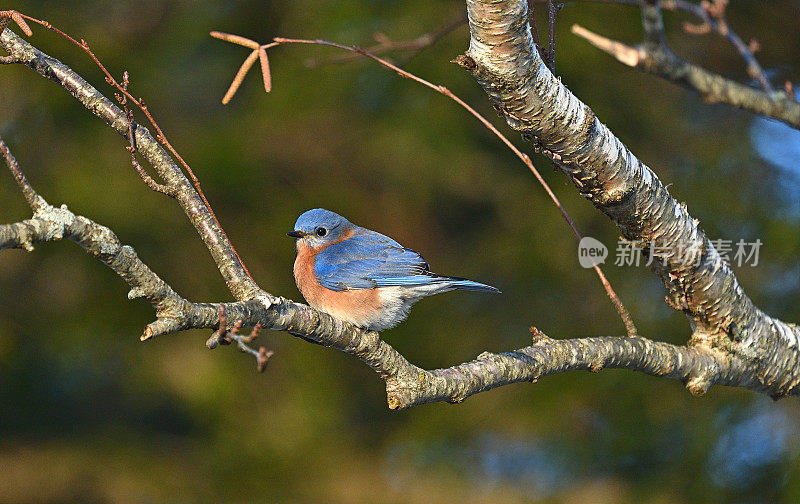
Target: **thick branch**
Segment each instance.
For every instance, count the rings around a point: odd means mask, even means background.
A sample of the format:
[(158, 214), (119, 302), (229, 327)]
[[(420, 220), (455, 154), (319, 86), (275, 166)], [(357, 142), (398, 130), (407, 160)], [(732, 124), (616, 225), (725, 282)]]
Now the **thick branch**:
[[(589, 109), (549, 72), (535, 49), (527, 22), (527, 5), (525, 0), (467, 0), (471, 37), (469, 51), (457, 61), (472, 73), (513, 128), (535, 137), (542, 150), (567, 174), (583, 195), (616, 224), (627, 239), (639, 242), (646, 248), (652, 245), (669, 248), (665, 262), (653, 261), (652, 268), (665, 284), (672, 305), (682, 310), (691, 320), (695, 343), (723, 349), (756, 364), (755, 376), (772, 395), (797, 394), (800, 381), (798, 342), (800, 334), (796, 326), (773, 319), (756, 308), (739, 285), (733, 273), (684, 206), (674, 199), (652, 170), (642, 163)], [(686, 250), (697, 250), (700, 257), (687, 257)]]
[(712, 384), (740, 386), (756, 390), (764, 390), (755, 375), (741, 359), (717, 350), (699, 347), (689, 348), (653, 341), (640, 337), (604, 337), (558, 340), (548, 338), (540, 334), (534, 345), (511, 352), (499, 354), (483, 353), (475, 360), (449, 368), (422, 372), (412, 368), (407, 370), (388, 382), (390, 406), (403, 408), (433, 401), (460, 402), (471, 395), (511, 383), (534, 382), (542, 377), (571, 370), (586, 370), (597, 372), (604, 368), (622, 368), (656, 376), (665, 376), (682, 380), (693, 394), (702, 396)]

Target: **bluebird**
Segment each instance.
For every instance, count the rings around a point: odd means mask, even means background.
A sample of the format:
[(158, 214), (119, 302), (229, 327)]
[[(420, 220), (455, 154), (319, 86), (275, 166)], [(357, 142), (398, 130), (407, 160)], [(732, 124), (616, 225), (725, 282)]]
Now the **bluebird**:
[(440, 276), (431, 272), (428, 263), (416, 252), (403, 246), (387, 236), (353, 224), (343, 217), (333, 212), (319, 208), (304, 212), (298, 219), (293, 230), (287, 234), (296, 239), (297, 257), (294, 266), (294, 275), (298, 288), (312, 307), (363, 328), (379, 331), (393, 327), (405, 319), (412, 305), (424, 297), (457, 289), (494, 292), (501, 292), (494, 287), (462, 278)]

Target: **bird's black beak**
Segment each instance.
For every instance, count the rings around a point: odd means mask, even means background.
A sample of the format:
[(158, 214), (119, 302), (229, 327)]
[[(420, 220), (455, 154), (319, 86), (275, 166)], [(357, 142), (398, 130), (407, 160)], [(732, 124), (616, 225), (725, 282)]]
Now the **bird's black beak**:
[(305, 235), (306, 234), (301, 231), (290, 231), (292, 232), (288, 232), (287, 235), (294, 238), (303, 238)]

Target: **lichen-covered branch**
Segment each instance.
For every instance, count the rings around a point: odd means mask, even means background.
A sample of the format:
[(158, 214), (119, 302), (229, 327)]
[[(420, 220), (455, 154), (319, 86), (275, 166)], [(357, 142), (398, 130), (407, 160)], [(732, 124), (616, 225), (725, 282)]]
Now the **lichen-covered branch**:
[[(553, 340), (535, 331), (535, 345), (502, 354), (483, 353), (475, 360), (449, 368), (427, 371), (412, 364), (374, 332), (363, 331), (304, 305), (280, 298), (275, 304), (262, 296), (244, 302), (230, 303), (192, 303), (184, 299), (145, 265), (130, 246), (123, 245), (111, 230), (84, 217), (75, 215), (65, 207), (55, 208), (43, 200), (33, 219), (20, 223), (0, 226), (0, 250), (67, 238), (79, 244), (92, 256), (108, 266), (125, 280), (131, 288), (129, 299), (144, 297), (152, 304), (159, 318), (145, 329), (146, 336), (194, 328), (217, 328), (221, 319), (228, 318), (249, 325), (260, 324), (271, 329), (284, 330), (311, 342), (343, 351), (360, 359), (376, 371), (387, 382), (387, 398), (390, 408), (399, 409), (437, 401), (460, 402), (474, 394), (513, 383), (534, 381), (545, 376), (571, 370), (599, 371), (604, 368), (624, 368), (659, 376), (667, 376), (684, 381), (693, 393), (702, 394), (713, 383), (761, 390), (761, 385), (746, 368), (742, 360), (714, 349), (681, 347), (652, 341), (639, 337), (610, 337), (564, 340)], [(23, 226), (30, 229), (20, 238), (15, 230)], [(260, 365), (265, 364), (269, 354), (261, 353)]]
[[(480, 83), (511, 126), (532, 138), (575, 184), (579, 191), (618, 226), (625, 238), (639, 242), (646, 248), (653, 244), (670, 249), (664, 262), (654, 260), (651, 267), (667, 287), (669, 303), (689, 316), (692, 327), (694, 344), (717, 348), (746, 360), (753, 367), (756, 377), (773, 396), (798, 393), (800, 374), (798, 345), (800, 332), (796, 326), (771, 318), (759, 310), (742, 290), (729, 266), (723, 260), (685, 206), (674, 199), (652, 170), (640, 160), (576, 97), (549, 71), (534, 47), (527, 21), (527, 3), (523, 0), (467, 0), (471, 37), (469, 51), (458, 60)], [(680, 250), (697, 250), (700, 256), (690, 258)]]
[[(386, 381), (389, 407), (397, 409), (435, 401), (459, 402), (471, 395), (511, 383), (531, 381), (550, 374), (579, 369), (598, 371), (604, 367), (621, 368), (682, 380), (693, 393), (702, 394), (712, 383), (739, 386), (777, 396), (797, 393), (797, 377), (783, 365), (784, 379), (775, 378), (776, 357), (767, 351), (769, 341), (782, 350), (786, 339), (797, 336), (791, 329), (781, 337), (764, 332), (765, 316), (748, 304), (751, 321), (735, 328), (747, 331), (734, 352), (720, 344), (683, 347), (638, 338), (614, 337), (554, 340), (534, 331), (534, 345), (504, 354), (482, 353), (477, 359), (449, 368), (427, 371), (412, 364), (374, 332), (363, 330), (305, 305), (269, 294), (243, 279), (245, 275), (224, 262), (232, 258), (226, 238), (210, 224), (209, 210), (186, 190), (191, 185), (146, 130), (140, 127), (136, 133), (137, 148), (164, 182), (186, 193), (176, 198), (199, 231), (237, 300), (230, 303), (193, 303), (180, 296), (141, 261), (131, 247), (123, 245), (111, 230), (64, 208), (55, 208), (35, 194), (32, 219), (0, 226), (0, 248), (30, 247), (31, 243), (69, 238), (118, 274), (131, 286), (130, 298), (143, 297), (153, 305), (158, 319), (146, 327), (142, 339), (190, 328), (216, 329), (215, 340), (230, 339), (222, 319), (236, 321), (235, 328), (246, 325), (285, 331), (313, 343), (337, 349), (360, 359)], [(589, 126), (589, 131), (579, 130), (574, 138), (562, 136), (571, 132), (562, 124), (565, 116), (548, 111), (545, 118), (531, 116), (542, 143), (598, 206), (621, 222), (626, 235), (657, 235), (652, 228), (659, 218), (668, 231), (681, 235), (690, 222), (688, 215), (680, 214), (655, 175), (642, 165), (556, 80), (538, 61), (549, 80), (536, 90), (556, 92), (554, 98), (567, 99), (576, 128)], [(125, 114), (65, 65), (47, 56), (6, 30), (0, 36), (0, 43), (12, 58), (62, 86), (121, 135), (126, 136), (130, 129)], [(676, 289), (675, 296), (691, 294), (685, 309), (697, 324), (696, 335), (705, 334), (710, 341), (734, 341), (715, 334), (726, 306), (715, 306), (710, 294), (706, 297)], [(689, 234), (707, 246), (704, 265), (716, 267), (730, 282), (723, 293), (740, 295), (749, 302), (701, 231), (694, 228)], [(675, 273), (674, 283), (686, 282), (690, 289), (716, 288), (714, 271), (704, 274), (678, 269), (660, 272), (666, 278)], [(510, 71), (507, 80), (485, 81), (497, 96), (514, 90), (519, 83)], [(645, 182), (658, 198), (641, 201), (634, 185)], [(525, 114), (544, 110), (514, 109), (500, 99), (506, 114), (519, 113), (520, 121), (526, 121)], [(475, 75), (483, 75), (478, 53), (461, 63), (474, 66)], [(21, 172), (9, 152), (6, 160), (19, 183)], [(515, 45), (504, 57), (511, 61), (525, 54)], [(733, 310), (731, 322), (742, 323), (741, 312)], [(493, 30), (498, 34), (510, 28), (499, 23)], [(578, 160), (600, 168), (582, 169)], [(586, 140), (599, 141), (599, 146), (579, 144)], [(789, 327), (775, 320), (775, 331)], [(743, 351), (751, 345), (754, 353)], [(709, 313), (696, 313), (701, 307)]]
[[(614, 57), (623, 64), (660, 77), (695, 91), (708, 102), (727, 104), (750, 112), (777, 119), (796, 128), (800, 128), (800, 104), (785, 91), (765, 90), (755, 88), (726, 78), (687, 61), (675, 54), (666, 43), (660, 7), (655, 3), (642, 2), (642, 22), (645, 34), (644, 42), (635, 46), (631, 46), (599, 35), (577, 25), (573, 26), (572, 32), (585, 39), (593, 45)], [(750, 72), (757, 72), (752, 66), (748, 66)]]
[(700, 347), (688, 348), (655, 341), (640, 337), (602, 337), (554, 340), (534, 330), (534, 345), (502, 354), (483, 353), (475, 360), (449, 368), (430, 371), (410, 369), (388, 380), (390, 406), (405, 407), (428, 402), (439, 401), (459, 402), (471, 395), (511, 383), (534, 382), (542, 377), (571, 370), (585, 370), (597, 373), (604, 368), (624, 368), (656, 376), (665, 376), (681, 380), (694, 395), (703, 395), (711, 384), (741, 386), (756, 390), (763, 390), (758, 378), (742, 359), (719, 350)]
[[(41, 204), (33, 218), (25, 222), (0, 226), (0, 249), (19, 247), (30, 248), (31, 243), (67, 238), (79, 244), (93, 257), (108, 265), (132, 287), (128, 298), (144, 297), (152, 304), (159, 318), (145, 329), (145, 337), (192, 328), (218, 328), (227, 317), (248, 325), (259, 324), (270, 329), (285, 330), (310, 342), (337, 349), (357, 357), (377, 372), (387, 382), (387, 399), (390, 409), (400, 409), (437, 401), (460, 402), (474, 394), (513, 383), (534, 381), (545, 376), (571, 370), (588, 370), (597, 372), (604, 368), (623, 368), (682, 380), (694, 394), (703, 394), (712, 383), (762, 390), (762, 385), (747, 370), (743, 360), (714, 349), (681, 347), (652, 341), (639, 337), (615, 337), (554, 340), (534, 331), (534, 345), (502, 354), (483, 353), (475, 360), (449, 368), (427, 371), (412, 364), (374, 332), (367, 332), (303, 305), (279, 298), (275, 304), (262, 296), (244, 302), (230, 303), (191, 303), (180, 296), (141, 261), (131, 247), (122, 244), (111, 230), (84, 217), (75, 215), (65, 207), (55, 208), (40, 198)], [(270, 354), (247, 349), (257, 355), (261, 370)], [(21, 237), (15, 230), (21, 227), (28, 229)]]

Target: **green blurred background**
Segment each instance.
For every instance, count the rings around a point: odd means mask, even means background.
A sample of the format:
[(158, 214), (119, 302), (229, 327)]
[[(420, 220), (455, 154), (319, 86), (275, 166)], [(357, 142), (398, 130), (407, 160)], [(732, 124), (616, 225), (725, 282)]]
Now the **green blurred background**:
[[(623, 371), (573, 372), (480, 394), (459, 405), (433, 404), (393, 413), (387, 410), (383, 381), (353, 357), (266, 330), (260, 342), (277, 352), (265, 374), (257, 375), (252, 360), (230, 348), (206, 350), (207, 331), (185, 332), (142, 344), (137, 338), (154, 313), (144, 300), (127, 301), (125, 283), (70, 242), (0, 252), (0, 502), (315, 502), (356, 503), (447, 502), (796, 502), (800, 499), (799, 410), (796, 398), (776, 403), (748, 391), (718, 387), (695, 399), (678, 382)], [(557, 338), (622, 334), (623, 327), (593, 272), (578, 267), (575, 238), (526, 168), (485, 129), (450, 100), (364, 61), (309, 69), (305, 60), (339, 55), (332, 49), (295, 46), (272, 49), (273, 92), (267, 96), (255, 71), (228, 107), (219, 102), (247, 50), (208, 37), (210, 30), (222, 30), (265, 41), (274, 36), (321, 38), (369, 46), (376, 31), (398, 40), (415, 37), (462, 15), (463, 1), (296, 0), (289, 2), (10, 2), (0, 7), (19, 9), (87, 40), (112, 73), (131, 72), (133, 93), (144, 98), (170, 139), (194, 169), (227, 232), (256, 279), (269, 292), (301, 300), (292, 278), (293, 241), (285, 236), (301, 211), (327, 207), (422, 252), (437, 272), (474, 278), (502, 288), (500, 297), (462, 292), (438, 296), (417, 304), (406, 323), (382, 335), (414, 363), (430, 368), (454, 365), (487, 350), (502, 351), (528, 345), (531, 324)], [(762, 309), (787, 321), (800, 321), (799, 132), (727, 107), (705, 104), (694, 94), (624, 67), (568, 33), (573, 22), (631, 43), (642, 38), (637, 8), (570, 1), (558, 17), (557, 73), (661, 178), (714, 238), (763, 240), (759, 264), (734, 269), (747, 292)], [(20, 65), (0, 66), (0, 131), (40, 194), (110, 227), (182, 295), (199, 302), (232, 299), (197, 235), (175, 202), (146, 188), (131, 168), (123, 140), (56, 86)], [(730, 8), (730, 22), (745, 40), (756, 36), (764, 49), (758, 55), (774, 82), (800, 81), (800, 3), (740, 1)], [(611, 261), (604, 270), (645, 336), (680, 344), (688, 338), (688, 321), (663, 302), (664, 288), (646, 268), (618, 267)], [(468, 32), (463, 26), (407, 64), (408, 70), (445, 85), (507, 131), (472, 77), (448, 61), (467, 48)], [(746, 81), (743, 63), (730, 46), (716, 36), (693, 37), (680, 32), (684, 16), (666, 13), (671, 43), (676, 51), (715, 71)], [(535, 161), (584, 233), (616, 248), (618, 233), (542, 156)], [(86, 56), (51, 32), (34, 26), (33, 44), (74, 68), (108, 95), (112, 92)], [(15, 222), (30, 215), (10, 176), (0, 174), (0, 222)], [(513, 131), (511, 140), (531, 152)]]

